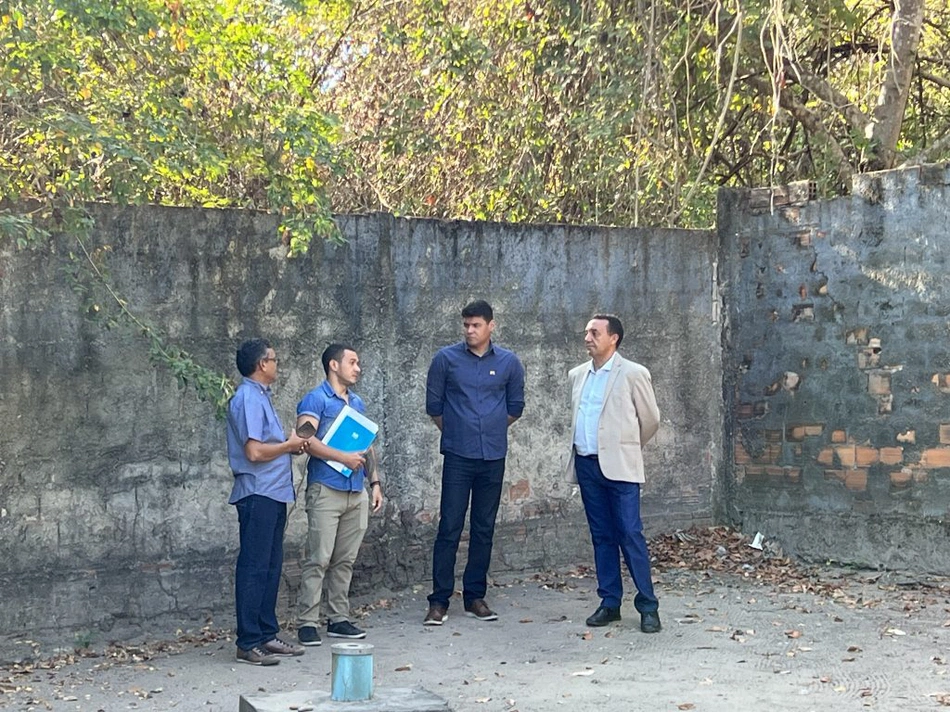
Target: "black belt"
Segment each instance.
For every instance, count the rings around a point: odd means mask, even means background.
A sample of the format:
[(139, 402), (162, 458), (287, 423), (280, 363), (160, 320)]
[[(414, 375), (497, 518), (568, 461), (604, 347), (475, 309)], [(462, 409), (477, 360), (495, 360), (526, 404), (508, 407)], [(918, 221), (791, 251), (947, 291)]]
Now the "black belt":
[(578, 453), (575, 452), (576, 457), (578, 457), (590, 460), (597, 461), (599, 459), (597, 454), (586, 455), (582, 455)]

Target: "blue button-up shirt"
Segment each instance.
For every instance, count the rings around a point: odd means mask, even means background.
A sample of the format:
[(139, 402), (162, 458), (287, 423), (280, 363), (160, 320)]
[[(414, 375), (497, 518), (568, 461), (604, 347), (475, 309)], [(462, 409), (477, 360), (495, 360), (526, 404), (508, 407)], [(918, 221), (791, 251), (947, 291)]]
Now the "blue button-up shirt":
[(594, 369), (592, 361), (582, 389), (576, 421), (574, 436), (574, 445), (577, 453), (581, 455), (598, 455), (598, 445), (597, 434), (600, 417), (602, 411), (607, 382), (616, 358), (615, 354), (598, 369)]
[(252, 462), (246, 457), (245, 444), (251, 439), (264, 443), (283, 443), (285, 439), (284, 431), (271, 400), (271, 388), (250, 378), (244, 378), (229, 403), (227, 421), (227, 444), (229, 463), (235, 478), (229, 502), (233, 504), (250, 495), (261, 495), (279, 502), (292, 502), (295, 498), (292, 473), (292, 456), (288, 453), (266, 462)]
[(520, 417), (524, 408), (524, 368), (514, 352), (492, 344), (480, 358), (470, 351), (464, 342), (442, 348), (434, 357), (428, 372), (426, 398), (426, 411), (429, 416), (442, 416), (442, 431), (440, 451), (471, 459), (495, 460), (505, 458), (507, 451), (508, 417)]
[[(316, 434), (317, 439), (322, 439), (347, 402), (337, 394), (327, 380), (325, 380), (304, 396), (297, 406), (297, 416), (308, 415), (316, 419), (318, 423)], [(346, 476), (334, 469), (324, 460), (310, 456), (307, 466), (308, 484), (316, 482), (338, 491), (361, 491), (364, 487), (365, 468), (360, 468)], [(348, 391), (349, 407), (365, 415), (365, 406), (363, 401), (356, 393)]]

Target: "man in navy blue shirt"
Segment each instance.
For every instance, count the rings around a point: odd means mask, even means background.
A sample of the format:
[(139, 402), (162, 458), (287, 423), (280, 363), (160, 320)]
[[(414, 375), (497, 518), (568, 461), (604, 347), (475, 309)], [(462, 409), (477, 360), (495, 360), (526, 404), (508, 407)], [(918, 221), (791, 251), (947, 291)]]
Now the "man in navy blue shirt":
[(477, 300), (462, 309), (464, 341), (441, 349), (432, 360), (427, 377), (426, 411), (441, 432), (440, 451), (443, 455), (443, 463), (439, 529), (433, 551), (433, 589), (428, 598), (429, 608), (423, 622), (427, 626), (441, 625), (446, 620), (450, 599), (454, 591), (456, 556), (466, 514), (471, 501), (469, 554), (463, 577), (463, 600), (465, 612), (481, 620), (497, 620), (497, 615), (486, 605), (487, 574), (491, 556), (494, 527), (504, 479), (508, 427), (521, 416), (524, 408), (524, 368), (514, 353), (493, 343), (490, 338), (495, 326), (492, 307), (485, 301)]
[(278, 360), (273, 348), (263, 338), (244, 342), (237, 351), (236, 362), (243, 379), (229, 403), (227, 419), (227, 444), (229, 463), (234, 475), (234, 482), (229, 502), (235, 505), (239, 519), (240, 549), (236, 567), (235, 586), (237, 631), (237, 661), (258, 665), (273, 665), (279, 663), (279, 657), (304, 654), (304, 648), (286, 642), (277, 637), (279, 630), (276, 608), (283, 558), (283, 539), (286, 520), (286, 504), (295, 498), (292, 476), (292, 454), (303, 453), (306, 441), (293, 433), (285, 439), (283, 427), (271, 401), (271, 385), (276, 381)]
[[(323, 591), (326, 587), (327, 636), (337, 638), (357, 639), (365, 637), (365, 632), (350, 621), (349, 591), (354, 563), (368, 526), (369, 500), (365, 487), (369, 485), (373, 512), (379, 512), (383, 502), (382, 487), (373, 448), (365, 452), (342, 452), (321, 441), (346, 405), (365, 415), (364, 401), (350, 389), (358, 382), (361, 371), (358, 353), (351, 347), (334, 343), (325, 349), (321, 357), (326, 379), (302, 398), (297, 407), (297, 427), (310, 424), (316, 431), (308, 442), (306, 509), (308, 522), (308, 534), (301, 575), (298, 623), (298, 640), (305, 646), (316, 646), (322, 643), (318, 630)], [(327, 461), (342, 463), (347, 471), (347, 475), (332, 466)]]

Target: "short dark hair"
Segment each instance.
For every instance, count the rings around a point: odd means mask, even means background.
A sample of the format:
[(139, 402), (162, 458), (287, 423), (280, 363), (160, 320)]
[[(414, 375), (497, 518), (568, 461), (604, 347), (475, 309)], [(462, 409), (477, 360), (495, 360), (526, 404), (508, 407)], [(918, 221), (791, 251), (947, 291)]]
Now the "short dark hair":
[(624, 329), (621, 321), (616, 315), (610, 314), (595, 314), (590, 318), (593, 320), (604, 320), (608, 323), (607, 330), (607, 334), (614, 334), (618, 335), (618, 339), (616, 345), (619, 348), (624, 336)]
[(339, 343), (331, 343), (323, 352), (321, 359), (326, 376), (329, 376), (330, 370), (330, 361), (335, 360), (339, 362), (346, 350), (357, 352), (352, 346)]
[(484, 300), (475, 300), (463, 307), (461, 314), (463, 318), (472, 318), (481, 317), (487, 322), (493, 321), (493, 310), (490, 304)]
[(260, 338), (248, 340), (241, 344), (236, 353), (236, 364), (238, 369), (242, 376), (247, 377), (251, 376), (257, 369), (258, 363), (266, 357), (267, 350), (271, 348), (271, 344), (267, 340)]

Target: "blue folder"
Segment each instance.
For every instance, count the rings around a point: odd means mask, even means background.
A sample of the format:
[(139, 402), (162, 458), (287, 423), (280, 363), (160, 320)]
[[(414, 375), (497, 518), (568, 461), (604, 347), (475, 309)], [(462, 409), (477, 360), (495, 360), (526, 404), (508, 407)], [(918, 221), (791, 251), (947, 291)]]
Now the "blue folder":
[[(378, 426), (364, 415), (349, 406), (345, 405), (332, 424), (322, 439), (323, 443), (335, 449), (345, 452), (361, 452), (367, 450), (372, 444), (376, 437), (378, 430)], [(338, 461), (326, 460), (328, 464), (345, 476), (351, 476), (352, 470)]]

